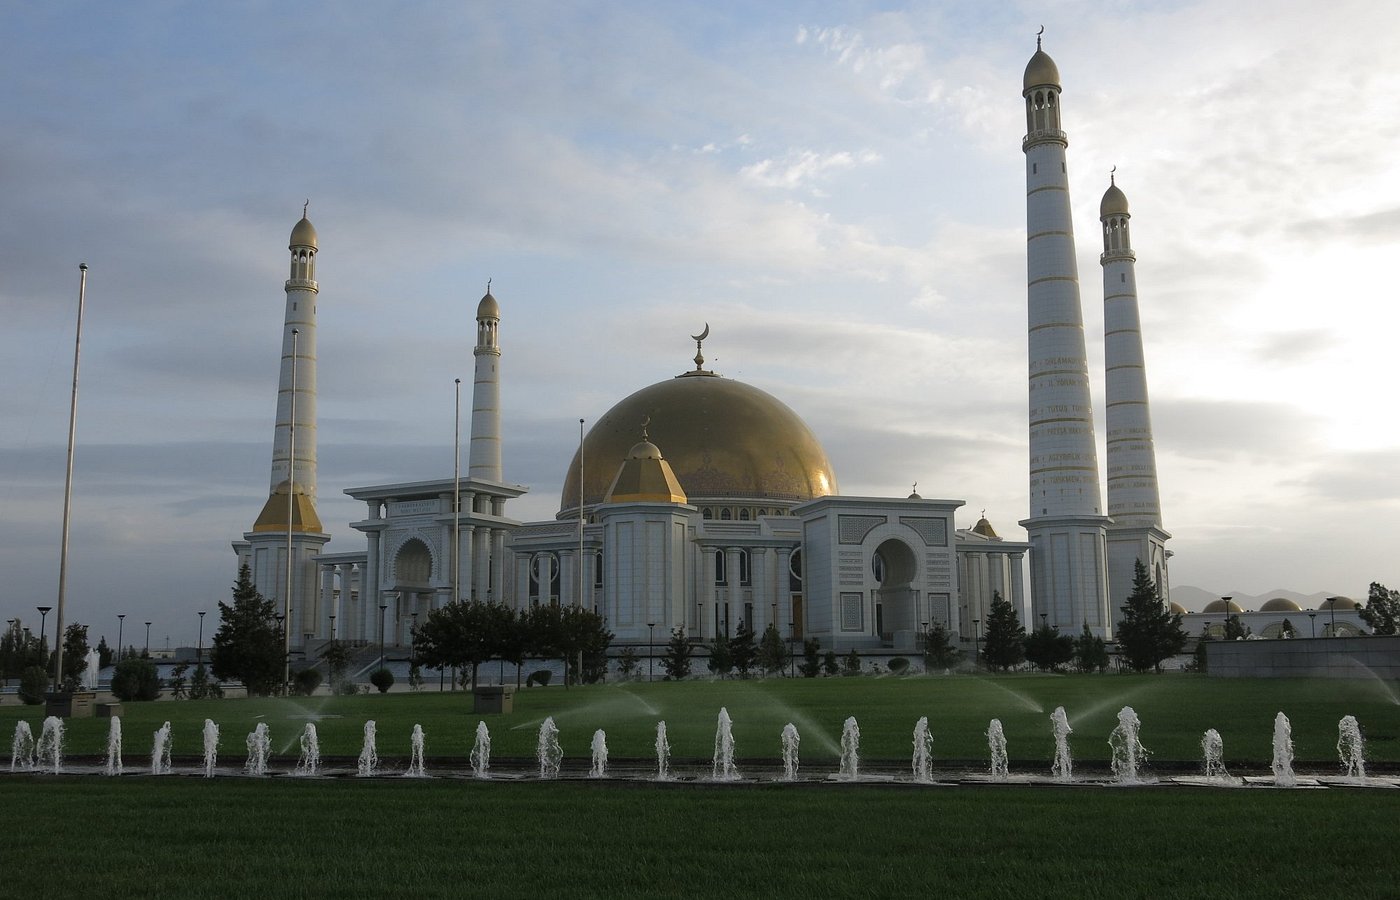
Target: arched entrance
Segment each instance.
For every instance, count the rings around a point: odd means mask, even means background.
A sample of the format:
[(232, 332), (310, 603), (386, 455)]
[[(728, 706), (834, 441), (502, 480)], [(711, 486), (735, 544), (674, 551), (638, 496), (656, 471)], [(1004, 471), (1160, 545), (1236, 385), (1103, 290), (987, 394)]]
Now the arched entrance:
[(412, 638), (411, 631), (416, 618), (425, 618), (432, 607), (433, 591), (431, 583), (433, 564), (432, 553), (422, 539), (414, 538), (405, 542), (399, 549), (395, 557), (393, 590), (398, 593), (398, 600), (392, 611), (392, 622), (384, 624), (388, 642), (396, 646), (406, 645)]
[(885, 643), (895, 642), (897, 633), (909, 632), (911, 637), (919, 628), (918, 592), (912, 587), (917, 575), (917, 560), (911, 548), (901, 540), (893, 538), (884, 541), (876, 549), (872, 557), (873, 574), (878, 586), (875, 591), (875, 611), (876, 635)]

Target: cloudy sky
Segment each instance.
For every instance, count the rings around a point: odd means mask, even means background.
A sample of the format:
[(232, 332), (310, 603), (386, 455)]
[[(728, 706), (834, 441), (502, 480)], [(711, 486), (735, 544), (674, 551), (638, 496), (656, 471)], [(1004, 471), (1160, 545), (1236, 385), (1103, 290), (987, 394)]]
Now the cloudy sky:
[(1400, 229), (1400, 6), (1348, 0), (1257, 2), (827, 2), (703, 3), (7, 3), (0, 7), (0, 169), (6, 209), (0, 229), (0, 613), (31, 619), (55, 598), (79, 261), (88, 263), (68, 613), (114, 640), (117, 612), (152, 625), (152, 645), (193, 642), (197, 611), (225, 597), (235, 574), (230, 542), (250, 526), (266, 497), (289, 233), (307, 197), (319, 239), (320, 512), (338, 551), (363, 547), (345, 524), (363, 511), (340, 492), (351, 486), (451, 475), (454, 377), (472, 377), (473, 311), (489, 276), (501, 303), (507, 478), (532, 487), (513, 512), (523, 520), (551, 517), (582, 417), (592, 421), (626, 393), (689, 368), (693, 333), (710, 322), (710, 366), (785, 399), (826, 443), (844, 493), (965, 498), (961, 527), (982, 510), (1009, 537), (1027, 512), (1022, 72), (1039, 25), (1061, 72), (1086, 326), (1102, 424), (1102, 315), (1097, 208), (1111, 166), (1130, 200), (1164, 505), (1176, 584), (1255, 594), (1279, 587), (1363, 596), (1371, 579), (1400, 585), (1400, 430), (1389, 395), (1399, 314), (1393, 270)]

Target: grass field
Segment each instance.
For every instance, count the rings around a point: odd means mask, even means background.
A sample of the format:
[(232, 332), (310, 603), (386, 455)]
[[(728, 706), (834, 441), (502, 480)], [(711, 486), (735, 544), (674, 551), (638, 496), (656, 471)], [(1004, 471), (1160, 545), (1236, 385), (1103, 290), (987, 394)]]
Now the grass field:
[[(950, 766), (976, 764), (986, 756), (986, 727), (993, 716), (1004, 722), (1013, 771), (1045, 772), (1054, 753), (1048, 713), (1063, 704), (1076, 731), (1070, 742), (1077, 762), (1108, 759), (1107, 739), (1120, 707), (1131, 704), (1142, 719), (1142, 740), (1158, 766), (1189, 766), (1200, 758), (1200, 735), (1212, 726), (1223, 734), (1227, 764), (1243, 768), (1266, 768), (1271, 755), (1272, 720), (1279, 710), (1290, 716), (1299, 763), (1331, 771), (1336, 765), (1337, 722), (1345, 714), (1355, 715), (1365, 730), (1368, 760), (1377, 766), (1400, 765), (1400, 710), (1395, 685), (1376, 681), (1281, 679), (1213, 679), (1197, 676), (1025, 676), (727, 680), (536, 689), (518, 692), (513, 715), (478, 717), (471, 712), (471, 697), (465, 693), (127, 703), (123, 719), (125, 757), (132, 768), (148, 761), (152, 734), (164, 720), (172, 722), (175, 755), (196, 758), (201, 752), (201, 727), (206, 716), (221, 725), (221, 756), (230, 766), (242, 763), (244, 737), (259, 721), (269, 723), (279, 767), (295, 759), (298, 738), (306, 721), (316, 721), (323, 755), (353, 757), (359, 751), (364, 720), (376, 719), (381, 756), (407, 756), (412, 725), (423, 725), (429, 758), (459, 760), (468, 754), (479, 718), (491, 729), (494, 759), (533, 757), (538, 723), (553, 715), (567, 759), (586, 759), (594, 729), (605, 730), (612, 759), (652, 759), (656, 720), (665, 719), (675, 758), (707, 759), (712, 754), (716, 715), (723, 705), (733, 718), (738, 757), (772, 765), (779, 755), (779, 734), (787, 721), (799, 727), (803, 766), (834, 766), (842, 721), (854, 715), (861, 726), (861, 758), (890, 765), (907, 764), (915, 720), (927, 715), (933, 732), (935, 761)], [(69, 720), (65, 752), (70, 756), (94, 756), (104, 751), (107, 720)], [(27, 720), (37, 736), (43, 715), (39, 707), (0, 708), (0, 734), (10, 735), (18, 718)]]
[(721, 787), (443, 780), (100, 778), (0, 777), (0, 802), (9, 812), (0, 894), (7, 897), (400, 897), (867, 896), (1152, 898), (1395, 897), (1397, 866), (1393, 843), (1400, 792), (1072, 788), (1009, 786), (927, 788), (854, 786)]

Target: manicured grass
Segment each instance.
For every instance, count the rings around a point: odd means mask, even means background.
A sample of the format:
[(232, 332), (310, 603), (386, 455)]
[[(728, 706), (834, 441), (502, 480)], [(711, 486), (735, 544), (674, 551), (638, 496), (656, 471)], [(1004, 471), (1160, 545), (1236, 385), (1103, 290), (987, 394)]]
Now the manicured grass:
[[(1246, 768), (1268, 767), (1274, 714), (1282, 709), (1291, 719), (1298, 760), (1327, 771), (1336, 765), (1337, 722), (1345, 714), (1355, 715), (1365, 730), (1368, 760), (1375, 764), (1400, 764), (1400, 714), (1395, 685), (1372, 680), (1212, 679), (1200, 676), (984, 676), (806, 679), (604, 685), (569, 689), (554, 687), (519, 692), (512, 716), (474, 716), (468, 693), (129, 703), (123, 717), (125, 757), (131, 767), (149, 759), (151, 736), (165, 719), (172, 722), (176, 756), (199, 756), (203, 719), (211, 718), (221, 726), (221, 758), (227, 766), (242, 763), (245, 735), (260, 721), (269, 723), (280, 768), (296, 757), (298, 736), (309, 717), (315, 717), (323, 755), (353, 757), (359, 751), (364, 720), (376, 719), (381, 756), (406, 756), (413, 724), (423, 724), (429, 756), (460, 761), (469, 752), (478, 719), (484, 719), (492, 733), (494, 759), (533, 757), (539, 722), (553, 715), (567, 758), (586, 759), (593, 730), (604, 729), (613, 759), (652, 759), (656, 720), (666, 719), (674, 757), (707, 760), (712, 752), (717, 712), (724, 705), (733, 719), (738, 756), (770, 767), (779, 756), (779, 733), (789, 720), (799, 727), (803, 765), (833, 765), (843, 719), (855, 715), (861, 728), (861, 757), (872, 763), (907, 766), (914, 724), (919, 715), (930, 718), (936, 762), (944, 766), (979, 765), (986, 755), (985, 731), (992, 716), (1003, 721), (1014, 771), (1045, 772), (1054, 751), (1048, 718), (1055, 705), (1065, 706), (1075, 731), (1071, 744), (1076, 761), (1106, 761), (1107, 739), (1122, 705), (1132, 705), (1142, 719), (1142, 741), (1159, 767), (1189, 766), (1199, 759), (1201, 733), (1213, 726), (1224, 736), (1227, 763)], [(104, 751), (108, 722), (95, 720), (69, 720), (66, 754), (92, 756)], [(43, 713), (37, 708), (0, 708), (0, 736), (8, 737), (22, 716), (38, 735)]]
[(7, 829), (1, 894), (16, 897), (402, 897), (861, 896), (1159, 898), (1394, 896), (1397, 869), (1392, 841), (1400, 791), (1143, 788), (791, 786), (721, 787), (443, 780), (96, 778), (0, 777), (0, 805), (21, 817)]

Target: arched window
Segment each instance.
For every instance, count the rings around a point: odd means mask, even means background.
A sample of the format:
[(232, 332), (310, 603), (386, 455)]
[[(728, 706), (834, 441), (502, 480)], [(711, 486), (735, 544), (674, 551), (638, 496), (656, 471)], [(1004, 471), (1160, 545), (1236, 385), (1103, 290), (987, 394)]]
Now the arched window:
[(702, 519), (707, 520), (711, 520), (713, 517), (713, 511), (707, 507), (702, 509)]
[(594, 553), (594, 588), (602, 588), (604, 585), (604, 572), (603, 553), (600, 551)]
[(740, 585), (749, 586), (752, 584), (752, 576), (750, 554), (747, 549), (740, 549), (738, 555), (740, 578)]
[(732, 513), (731, 509), (727, 508), (722, 508), (720, 515), (720, 519), (725, 521), (732, 520)]
[(750, 521), (750, 513), (749, 509), (745, 508), (741, 508), (739, 511), (739, 521)]
[(795, 549), (790, 557), (789, 566), (789, 590), (793, 592), (798, 592), (802, 591), (803, 576), (803, 562), (801, 549)]
[(727, 580), (726, 575), (726, 555), (723, 549), (715, 551), (715, 571), (714, 576), (715, 584), (725, 584)]

